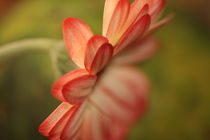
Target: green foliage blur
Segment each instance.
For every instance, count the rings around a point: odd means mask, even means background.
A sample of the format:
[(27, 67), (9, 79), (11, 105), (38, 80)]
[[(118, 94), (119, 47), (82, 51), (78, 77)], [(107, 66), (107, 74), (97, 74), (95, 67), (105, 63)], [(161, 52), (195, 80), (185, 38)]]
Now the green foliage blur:
[[(206, 20), (199, 20), (193, 16), (198, 16), (200, 15), (191, 14), (186, 8), (171, 0), (167, 6), (165, 14), (172, 12), (176, 13), (175, 19), (170, 23), (159, 31), (155, 35), (161, 42), (162, 46), (158, 54), (151, 59), (141, 64), (137, 64), (139, 68), (143, 69), (150, 79), (151, 83), (150, 107), (144, 118), (132, 128), (127, 139), (130, 140), (210, 140), (210, 38), (209, 27), (202, 23)], [(22, 53), (6, 59), (0, 59), (0, 140), (41, 140), (47, 139), (38, 133), (38, 126), (55, 108), (60, 103), (50, 94), (50, 88), (55, 79), (52, 63), (48, 53), (35, 51), (31, 51)], [(43, 38), (62, 39), (62, 23), (65, 18), (70, 17), (77, 17), (88, 23), (96, 34), (101, 34), (103, 7), (104, 0), (22, 0), (13, 7), (7, 15), (0, 19), (0, 45), (23, 39), (32, 38)]]

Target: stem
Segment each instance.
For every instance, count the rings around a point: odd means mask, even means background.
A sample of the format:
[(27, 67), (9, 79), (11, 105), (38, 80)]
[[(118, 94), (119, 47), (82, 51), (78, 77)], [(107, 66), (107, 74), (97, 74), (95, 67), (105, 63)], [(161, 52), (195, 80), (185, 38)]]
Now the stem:
[(59, 40), (45, 39), (26, 39), (28, 40), (24, 40), (11, 43), (4, 45), (0, 47), (0, 58), (5, 57), (10, 57), (19, 54), (23, 52), (30, 51), (43, 51), (50, 52), (53, 46), (54, 47), (60, 46), (62, 43), (63, 42)]

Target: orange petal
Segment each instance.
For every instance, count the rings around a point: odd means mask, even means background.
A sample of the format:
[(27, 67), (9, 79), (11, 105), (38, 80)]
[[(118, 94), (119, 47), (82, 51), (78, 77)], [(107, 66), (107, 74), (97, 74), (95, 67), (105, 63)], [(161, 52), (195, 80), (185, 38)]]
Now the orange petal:
[(130, 27), (129, 28), (124, 34), (117, 45), (114, 50), (114, 55), (118, 53), (121, 50), (131, 43), (137, 39), (140, 39), (144, 34), (147, 29), (148, 29), (151, 22), (151, 19), (149, 15), (147, 14), (145, 15), (141, 18), (133, 25)]
[(72, 71), (68, 73), (63, 76), (53, 84), (51, 91), (54, 97), (61, 101), (65, 101), (67, 100), (63, 97), (62, 90), (64, 85), (70, 81), (71, 81), (77, 78), (78, 77), (85, 76), (83, 75), (88, 75), (89, 73), (84, 69), (79, 69)]
[(104, 12), (103, 19), (103, 36), (106, 36), (108, 28), (110, 22), (115, 9), (116, 9), (116, 7), (120, 0), (105, 0)]
[(71, 103), (69, 104), (74, 104), (82, 101), (90, 94), (95, 84), (97, 77), (95, 75), (91, 75), (87, 74), (88, 75), (82, 75), (84, 76), (77, 77), (74, 79), (65, 84), (62, 90), (63, 95), (67, 102)]
[(129, 4), (128, 0), (120, 0), (117, 5), (113, 13), (112, 17), (110, 21), (106, 35), (106, 36), (112, 45), (116, 45), (117, 42), (121, 36), (124, 32), (123, 32), (122, 28), (124, 25), (128, 17), (130, 8), (130, 4)]
[(39, 132), (45, 136), (49, 136), (49, 134), (53, 128), (60, 120), (61, 119), (62, 119), (67, 112), (71, 109), (72, 105), (71, 105), (67, 103), (64, 102), (58, 106), (44, 121), (39, 127)]
[(84, 68), (84, 59), (85, 51), (87, 44), (88, 40), (93, 36), (93, 34), (87, 24), (80, 20), (75, 18), (68, 18), (64, 20), (63, 29), (64, 41), (65, 41), (68, 52), (75, 64), (77, 64), (80, 68)]

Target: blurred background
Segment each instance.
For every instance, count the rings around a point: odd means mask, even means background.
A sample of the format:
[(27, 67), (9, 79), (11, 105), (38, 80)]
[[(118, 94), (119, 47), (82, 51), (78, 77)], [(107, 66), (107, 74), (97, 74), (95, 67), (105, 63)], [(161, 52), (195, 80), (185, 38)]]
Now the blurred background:
[[(176, 13), (175, 19), (169, 24), (157, 32), (155, 35), (161, 41), (162, 47), (157, 55), (150, 60), (138, 65), (139, 68), (143, 69), (150, 79), (152, 90), (150, 98), (150, 108), (144, 118), (132, 128), (127, 139), (130, 140), (210, 140), (210, 7), (210, 0), (168, 0), (165, 14), (172, 12)], [(55, 79), (51, 61), (48, 53), (36, 51), (29, 51), (10, 57), (0, 58), (0, 140), (42, 140), (47, 139), (38, 133), (38, 126), (59, 103), (50, 93), (51, 86)], [(64, 18), (71, 17), (77, 17), (88, 23), (95, 33), (101, 33), (103, 6), (104, 0), (0, 0), (0, 45), (23, 39), (32, 38), (43, 38), (62, 39), (62, 24)]]

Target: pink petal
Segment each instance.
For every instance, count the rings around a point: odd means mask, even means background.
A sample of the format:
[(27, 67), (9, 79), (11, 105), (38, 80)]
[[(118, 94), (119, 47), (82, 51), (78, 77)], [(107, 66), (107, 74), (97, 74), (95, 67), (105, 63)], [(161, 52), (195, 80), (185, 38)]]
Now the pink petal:
[(106, 35), (106, 36), (112, 45), (116, 45), (117, 42), (121, 36), (124, 32), (123, 32), (122, 28), (124, 25), (128, 17), (130, 8), (130, 4), (129, 4), (128, 0), (120, 0), (117, 5), (114, 11), (113, 12), (112, 18), (111, 18)]
[[(112, 54), (113, 47), (108, 44), (108, 40), (104, 37), (96, 35), (91, 38), (88, 43), (85, 54), (85, 66), (87, 70), (91, 73), (96, 73), (104, 67), (110, 58), (111, 58)], [(100, 61), (101, 64), (98, 66), (94, 63), (97, 63), (94, 61)]]
[(69, 104), (64, 102), (64, 103), (61, 104), (48, 116), (40, 126), (39, 128), (39, 132), (45, 136), (49, 136), (49, 134), (53, 128), (59, 121), (60, 120), (61, 120), (66, 113), (71, 109), (72, 105)]
[(149, 14), (151, 15), (152, 19), (159, 15), (163, 9), (165, 5), (165, 0), (150, 0), (150, 4), (149, 7), (150, 5), (150, 10)]
[(64, 21), (63, 28), (63, 32), (64, 38), (67, 48), (68, 52), (72, 59), (80, 68), (84, 68), (84, 59), (85, 51), (87, 44), (88, 40), (93, 36), (93, 34), (87, 24), (80, 20), (75, 18), (68, 18)]
[(94, 58), (91, 63), (88, 64), (90, 65), (87, 65), (86, 69), (90, 71), (89, 72), (92, 74), (95, 74), (102, 70), (110, 61), (112, 57), (113, 53), (113, 49), (112, 45), (111, 45), (107, 43), (106, 43), (102, 45), (98, 50)]
[(65, 84), (62, 90), (63, 95), (67, 102), (71, 103), (69, 104), (74, 104), (82, 101), (90, 94), (95, 84), (97, 77), (95, 75), (91, 75), (87, 74), (87, 75), (82, 76), (74, 79)]
[(115, 59), (114, 59), (116, 63), (121, 64), (125, 64), (141, 62), (149, 58), (154, 55), (156, 51), (157, 51), (159, 47), (159, 43), (155, 40), (151, 38), (149, 38), (147, 39), (138, 41), (138, 42), (133, 43), (130, 45), (117, 55)]
[(87, 102), (84, 102), (79, 105), (77, 105), (74, 111), (68, 121), (62, 132), (60, 139), (65, 140), (71, 140), (75, 137), (78, 132), (78, 131), (80, 128), (84, 120), (84, 112), (87, 107)]
[(104, 135), (104, 133), (102, 127), (102, 122), (104, 117), (95, 107), (90, 104), (89, 103), (89, 107), (87, 108), (85, 113), (84, 114), (84, 121), (80, 130), (80, 132), (79, 134), (82, 140), (107, 140), (107, 139)]
[(116, 7), (120, 0), (106, 0), (105, 3), (104, 9), (103, 22), (103, 36), (106, 36), (109, 25), (115, 9), (116, 9)]
[(140, 39), (143, 35), (145, 32), (149, 27), (151, 20), (149, 15), (147, 14), (145, 15), (141, 18), (133, 25), (130, 27), (129, 28), (122, 37), (119, 42), (115, 48), (114, 52), (114, 56), (116, 54), (125, 47), (137, 39)]
[(136, 118), (140, 112), (144, 112), (148, 94), (148, 84), (147, 80), (143, 74), (138, 72), (132, 68), (129, 68), (121, 66), (122, 67), (113, 67), (107, 72), (106, 72), (104, 77), (102, 77), (100, 85), (99, 85), (95, 89), (95, 91), (90, 98), (91, 103), (97, 107), (101, 112), (108, 116), (113, 118), (116, 122), (124, 124), (129, 124), (136, 120)]
[(156, 23), (152, 24), (151, 28), (150, 26), (148, 33), (144, 36), (149, 36), (150, 35), (156, 31), (160, 28), (167, 24), (168, 23), (174, 18), (174, 14), (171, 14), (165, 18), (164, 19), (159, 21)]
[(72, 80), (82, 76), (90, 74), (84, 69), (78, 69), (73, 71), (72, 71), (68, 73), (63, 76), (53, 84), (51, 91), (54, 97), (61, 101), (65, 101), (67, 100), (63, 97), (62, 90), (64, 85), (70, 81), (72, 81)]

